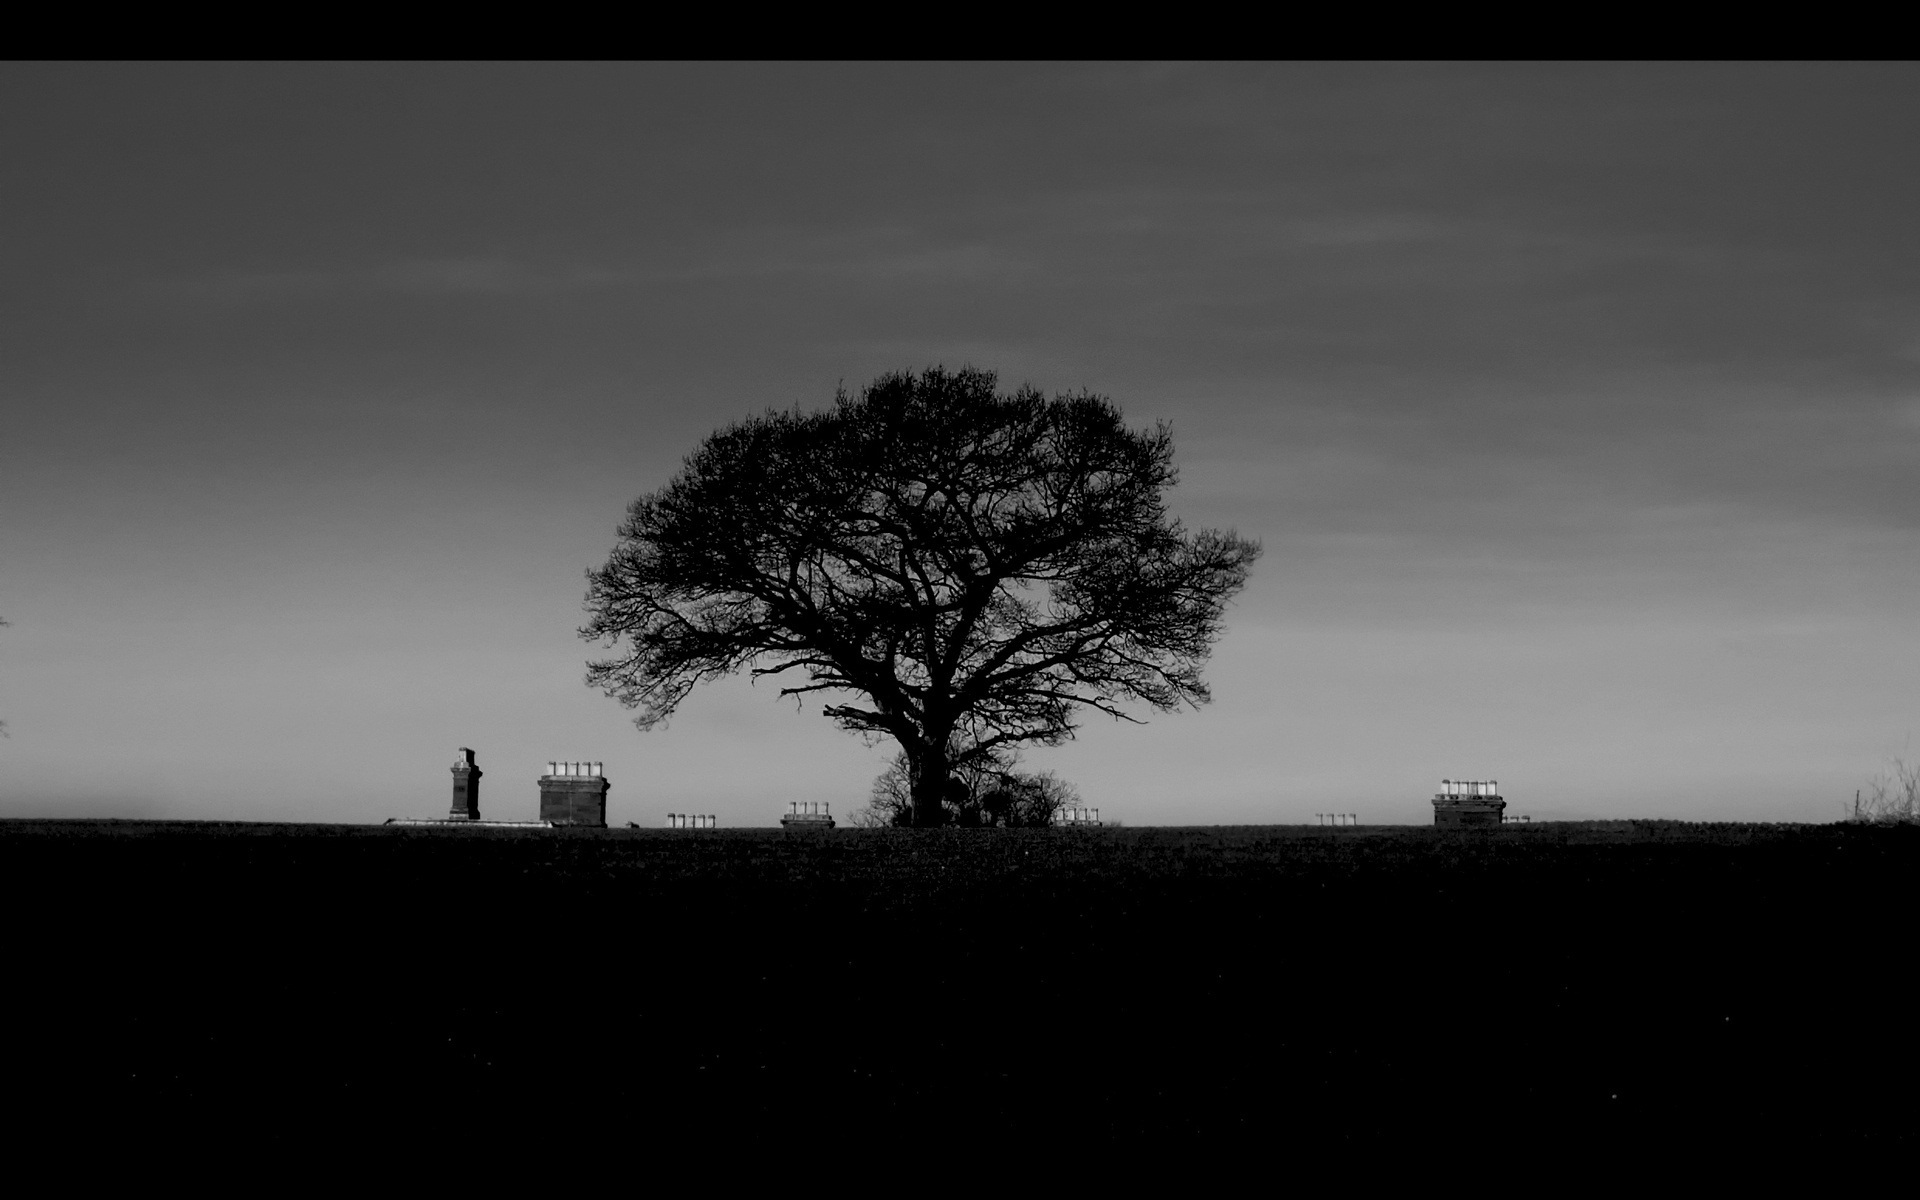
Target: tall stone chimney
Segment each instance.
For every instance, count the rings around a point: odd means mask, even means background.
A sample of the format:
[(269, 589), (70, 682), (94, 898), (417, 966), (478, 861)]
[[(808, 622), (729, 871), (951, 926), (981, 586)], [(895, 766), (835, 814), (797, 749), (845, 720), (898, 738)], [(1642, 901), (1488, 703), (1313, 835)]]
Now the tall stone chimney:
[(458, 751), (456, 761), (452, 768), (453, 778), (453, 798), (449, 820), (480, 820), (479, 787), (483, 772), (475, 764), (475, 753), (472, 749), (463, 747)]

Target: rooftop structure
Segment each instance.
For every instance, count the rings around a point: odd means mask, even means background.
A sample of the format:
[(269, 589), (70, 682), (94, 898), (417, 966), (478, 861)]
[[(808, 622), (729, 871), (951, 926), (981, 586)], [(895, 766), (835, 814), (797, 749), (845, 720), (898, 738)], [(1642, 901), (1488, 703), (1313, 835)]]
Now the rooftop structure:
[(462, 747), (457, 752), (456, 762), (452, 765), (453, 783), (452, 807), (448, 819), (455, 820), (476, 821), (480, 819), (479, 798), (479, 786), (483, 773), (476, 763), (474, 749)]
[(451, 769), (453, 777), (452, 806), (448, 817), (433, 819), (409, 818), (389, 818), (384, 824), (404, 826), (445, 827), (453, 826), (497, 828), (551, 828), (555, 822), (548, 820), (524, 821), (491, 821), (482, 819), (479, 806), (479, 783), (483, 773), (477, 765), (475, 751), (462, 746), (457, 752), (456, 760)]
[(805, 802), (789, 801), (789, 812), (781, 818), (782, 828), (790, 831), (831, 830), (835, 825), (828, 802)]
[(546, 774), (540, 777), (540, 818), (556, 825), (590, 826), (605, 828), (606, 824), (606, 797), (611, 785), (604, 776), (602, 763), (594, 761), (548, 761)]
[(1443, 780), (1441, 790), (1431, 799), (1435, 811), (1434, 826), (1455, 828), (1502, 825), (1506, 801), (1499, 795), (1497, 781), (1463, 781)]

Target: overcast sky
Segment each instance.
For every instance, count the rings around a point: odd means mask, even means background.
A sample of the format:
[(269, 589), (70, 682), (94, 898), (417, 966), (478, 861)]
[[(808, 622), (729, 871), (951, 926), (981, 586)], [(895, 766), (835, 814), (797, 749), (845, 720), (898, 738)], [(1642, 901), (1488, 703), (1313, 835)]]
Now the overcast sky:
[(887, 370), (972, 363), (1014, 385), (1109, 394), (1137, 424), (1172, 421), (1183, 476), (1172, 505), (1191, 526), (1232, 526), (1267, 547), (1210, 665), (1214, 704), (1131, 728), (1095, 716), (1073, 745), (1029, 756), (1127, 823), (1300, 822), (1326, 810), (1423, 823), (1441, 778), (1499, 779), (1515, 813), (1825, 821), (1920, 728), (1920, 69), (1910, 66), (856, 66), (0, 66), (0, 618), (0, 813), (358, 821), (445, 813), (455, 748), (478, 751), (486, 816), (530, 819), (547, 759), (604, 760), (614, 823), (714, 811), (725, 825), (771, 824), (792, 798), (854, 808), (887, 758), (764, 686), (710, 685), (652, 734), (584, 683), (583, 572), (605, 558), (627, 501), (662, 485), (706, 432), (769, 406), (819, 405)]

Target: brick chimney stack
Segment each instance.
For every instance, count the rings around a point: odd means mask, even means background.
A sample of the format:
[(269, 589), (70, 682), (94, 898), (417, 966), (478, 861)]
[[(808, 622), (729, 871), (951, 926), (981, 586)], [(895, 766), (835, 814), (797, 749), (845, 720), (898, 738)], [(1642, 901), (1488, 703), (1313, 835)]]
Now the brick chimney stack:
[(456, 761), (452, 768), (453, 778), (453, 799), (449, 820), (480, 820), (479, 795), (480, 781), (483, 773), (475, 762), (475, 753), (472, 749), (463, 747), (458, 751)]
[(1433, 798), (1436, 826), (1454, 828), (1502, 825), (1506, 801), (1500, 794), (1497, 781), (1473, 781), (1443, 780), (1441, 790)]
[(558, 825), (578, 825), (606, 827), (606, 797), (611, 785), (604, 775), (602, 762), (584, 761), (549, 762), (547, 773), (539, 779), (540, 797), (540, 818)]

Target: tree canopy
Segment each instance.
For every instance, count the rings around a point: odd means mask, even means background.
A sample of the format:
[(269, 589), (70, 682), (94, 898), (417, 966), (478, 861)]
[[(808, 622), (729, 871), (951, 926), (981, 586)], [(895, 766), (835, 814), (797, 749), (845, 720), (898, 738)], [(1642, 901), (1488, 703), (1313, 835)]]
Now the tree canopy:
[(695, 685), (746, 669), (754, 676), (786, 676), (780, 694), (838, 693), (823, 711), (846, 730), (899, 743), (911, 769), (915, 824), (937, 824), (954, 769), (1067, 739), (1084, 709), (1128, 720), (1131, 702), (1166, 712), (1210, 699), (1200, 669), (1260, 547), (1230, 531), (1187, 531), (1167, 512), (1163, 495), (1176, 481), (1170, 428), (1132, 431), (1112, 401), (1094, 394), (1047, 398), (1031, 387), (999, 395), (992, 372), (936, 369), (884, 375), (857, 395), (841, 390), (827, 411), (771, 411), (712, 433), (664, 488), (632, 502), (608, 562), (590, 572), (583, 637), (614, 648), (614, 656), (589, 664), (588, 681), (634, 710), (642, 730), (664, 722)]

